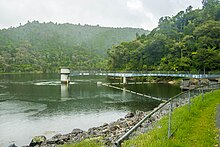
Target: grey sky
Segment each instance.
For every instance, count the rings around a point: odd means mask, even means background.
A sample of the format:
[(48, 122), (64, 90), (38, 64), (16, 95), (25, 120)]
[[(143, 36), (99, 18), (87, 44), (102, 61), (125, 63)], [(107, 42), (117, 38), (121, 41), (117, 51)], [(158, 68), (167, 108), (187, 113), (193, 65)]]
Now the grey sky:
[(0, 0), (0, 29), (5, 28), (12, 26), (18, 26), (19, 23), (24, 24), (29, 20), (30, 21), (37, 20), (41, 22), (49, 22), (49, 21), (61, 23), (65, 23), (67, 22), (75, 24), (81, 23), (82, 24), (87, 24), (104, 26), (121, 27), (135, 27), (142, 28), (150, 30), (157, 26), (159, 17), (170, 15), (169, 16), (174, 15), (181, 10), (185, 10), (190, 4), (194, 9), (201, 8), (201, 0)]

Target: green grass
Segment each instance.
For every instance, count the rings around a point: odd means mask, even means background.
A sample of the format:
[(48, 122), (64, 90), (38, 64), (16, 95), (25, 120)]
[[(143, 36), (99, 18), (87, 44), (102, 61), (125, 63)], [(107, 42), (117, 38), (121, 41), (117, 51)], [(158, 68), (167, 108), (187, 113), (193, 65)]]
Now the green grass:
[[(190, 107), (190, 112), (188, 105), (182, 106), (184, 107), (177, 108), (173, 111), (172, 118), (172, 131), (176, 129), (176, 130), (172, 137), (169, 140), (167, 131), (168, 125), (168, 117), (166, 116), (161, 119), (158, 123), (154, 125), (154, 129), (145, 134), (140, 135), (130, 140), (124, 141), (122, 144), (123, 147), (182, 147), (209, 147), (218, 146), (217, 133), (216, 122), (215, 124), (216, 116), (216, 107), (220, 102), (220, 91), (216, 91), (205, 94), (203, 102), (202, 100), (202, 96), (199, 96), (193, 99), (192, 98), (192, 103)], [(101, 142), (97, 142), (97, 139), (88, 139), (81, 142), (74, 144), (66, 144), (62, 147), (98, 147), (105, 146)]]
[(176, 129), (176, 130), (172, 137), (169, 140), (167, 136), (168, 121), (168, 117), (165, 117), (155, 124), (155, 128), (146, 134), (139, 135), (133, 139), (125, 141), (122, 146), (140, 147), (144, 147), (148, 146), (157, 147), (163, 146), (164, 147), (201, 147), (218, 146), (218, 142), (216, 138), (217, 136), (217, 132), (215, 120), (216, 114), (216, 107), (220, 102), (220, 91), (216, 91), (205, 94), (205, 98), (203, 102), (201, 96), (200, 96), (193, 99), (191, 104), (190, 111), (188, 105), (175, 109), (172, 115), (172, 131)]

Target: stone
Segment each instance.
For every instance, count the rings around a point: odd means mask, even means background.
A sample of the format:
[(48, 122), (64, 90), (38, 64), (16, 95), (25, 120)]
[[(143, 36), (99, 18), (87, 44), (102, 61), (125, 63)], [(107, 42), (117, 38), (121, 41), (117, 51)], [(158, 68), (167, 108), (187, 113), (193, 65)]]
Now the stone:
[(104, 127), (108, 126), (108, 123), (105, 123), (101, 126)]
[(110, 131), (114, 131), (118, 129), (119, 129), (119, 127), (115, 125), (116, 126), (110, 126), (109, 129)]
[(28, 145), (31, 147), (35, 146), (39, 146), (46, 141), (46, 137), (44, 136), (35, 136), (32, 140), (30, 144)]
[(77, 134), (76, 135), (83, 132), (83, 130), (79, 129), (73, 129), (71, 133), (73, 134)]
[(119, 135), (123, 134), (127, 132), (127, 129), (126, 128), (122, 128), (120, 131), (120, 134)]
[(109, 129), (105, 129), (101, 132), (104, 134), (106, 134), (110, 133)]
[(64, 140), (70, 140), (71, 135), (69, 134), (65, 134), (64, 136), (63, 134), (61, 138)]
[(18, 147), (14, 144), (12, 144), (7, 147)]
[(56, 143), (62, 145), (65, 143), (64, 140), (60, 140)]
[(120, 128), (127, 128), (128, 126), (126, 122), (123, 122), (119, 124)]
[(133, 126), (134, 122), (133, 124), (133, 120), (129, 120), (128, 122), (127, 120), (127, 124), (130, 128), (130, 126)]
[(92, 130), (88, 130), (88, 134), (94, 136), (98, 134), (96, 130), (90, 129)]
[(75, 137), (78, 137), (78, 140), (82, 140), (85, 139), (86, 134), (84, 133), (77, 133), (79, 134)]
[(83, 133), (80, 133), (72, 139), (76, 142), (78, 142), (84, 139), (84, 137)]
[(139, 117), (143, 117), (145, 114), (145, 112), (137, 110), (136, 113), (137, 116)]
[(130, 118), (134, 117), (134, 113), (130, 112), (127, 114), (126, 114), (125, 118)]
[(53, 136), (52, 139), (57, 139), (61, 137), (63, 135), (61, 134), (57, 134)]
[(48, 144), (62, 144), (62, 143), (64, 139), (66, 137), (61, 134), (57, 134), (55, 135), (50, 139), (49, 139), (45, 142)]
[(53, 144), (57, 144), (55, 143), (59, 140), (55, 139), (51, 139), (53, 138), (49, 139), (46, 141), (46, 144), (51, 144), (49, 145)]

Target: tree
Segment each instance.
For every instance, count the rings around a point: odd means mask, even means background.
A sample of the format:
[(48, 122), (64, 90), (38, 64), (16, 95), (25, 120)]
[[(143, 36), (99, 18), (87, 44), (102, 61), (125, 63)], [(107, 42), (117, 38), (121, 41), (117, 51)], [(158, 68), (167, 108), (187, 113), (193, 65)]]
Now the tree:
[(209, 49), (198, 49), (193, 58), (194, 60), (195, 67), (201, 71), (204, 71), (204, 73), (207, 71), (216, 70), (220, 70), (220, 66), (219, 61), (220, 57), (219, 54), (220, 56), (220, 51), (218, 50), (216, 50), (212, 48), (207, 48)]
[(11, 54), (7, 53), (9, 52), (3, 51), (2, 50), (1, 60), (3, 72), (10, 72), (12, 60)]
[(220, 32), (219, 34), (220, 30), (220, 21), (215, 21), (212, 20), (208, 21), (202, 25), (196, 28), (193, 32), (193, 34), (197, 40), (198, 47), (203, 47), (208, 48), (208, 47), (212, 48), (214, 47), (218, 49), (220, 48)]

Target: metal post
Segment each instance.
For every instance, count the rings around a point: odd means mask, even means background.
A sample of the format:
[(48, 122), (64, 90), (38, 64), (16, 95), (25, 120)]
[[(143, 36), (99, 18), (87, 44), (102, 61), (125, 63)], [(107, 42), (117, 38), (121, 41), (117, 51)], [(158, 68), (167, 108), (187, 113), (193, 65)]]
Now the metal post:
[(198, 81), (198, 85), (199, 89), (198, 87), (199, 93), (200, 94), (201, 82), (200, 78)]
[(204, 101), (204, 91), (202, 86), (202, 101)]
[(192, 99), (193, 98), (195, 93), (195, 89), (192, 89), (191, 94)]
[(114, 147), (121, 147), (121, 141), (114, 143)]
[(188, 108), (190, 112), (191, 99), (191, 96), (190, 91), (189, 89), (188, 96), (189, 100), (188, 103), (189, 107)]
[(168, 138), (172, 137), (171, 136), (171, 124), (172, 110), (172, 102), (170, 102), (169, 116), (168, 125)]
[(214, 85), (211, 85), (212, 95), (214, 90)]

